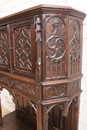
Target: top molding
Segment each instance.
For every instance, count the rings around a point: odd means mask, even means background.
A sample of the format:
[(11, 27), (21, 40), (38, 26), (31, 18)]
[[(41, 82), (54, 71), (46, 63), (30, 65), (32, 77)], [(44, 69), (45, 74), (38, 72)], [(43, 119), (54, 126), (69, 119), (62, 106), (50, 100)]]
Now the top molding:
[(46, 14), (52, 13), (51, 14), (55, 13), (56, 14), (61, 14), (68, 15), (80, 18), (80, 19), (84, 19), (86, 15), (86, 14), (80, 11), (68, 6), (64, 6), (52, 5), (37, 5), (39, 6), (35, 6), (30, 8), (16, 13), (6, 16), (2, 18), (0, 18), (0, 25), (7, 23), (10, 23), (11, 21), (11, 23), (16, 21), (22, 18), (22, 19), (25, 18), (32, 16), (32, 12), (33, 14), (34, 15), (41, 14), (45, 13)]

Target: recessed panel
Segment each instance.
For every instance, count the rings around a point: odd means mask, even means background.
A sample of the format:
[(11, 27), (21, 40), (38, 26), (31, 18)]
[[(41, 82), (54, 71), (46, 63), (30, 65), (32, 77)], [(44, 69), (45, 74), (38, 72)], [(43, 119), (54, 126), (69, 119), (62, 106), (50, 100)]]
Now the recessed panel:
[(7, 27), (5, 26), (3, 27), (1, 27), (0, 30), (0, 69), (2, 70), (9, 71), (9, 47), (8, 36)]

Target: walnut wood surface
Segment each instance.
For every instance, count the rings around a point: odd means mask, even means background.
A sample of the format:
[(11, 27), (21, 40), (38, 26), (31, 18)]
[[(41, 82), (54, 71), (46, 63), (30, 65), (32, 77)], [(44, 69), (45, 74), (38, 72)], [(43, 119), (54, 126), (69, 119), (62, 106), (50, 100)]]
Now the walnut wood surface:
[[(24, 112), (26, 116), (23, 116), (22, 121), (27, 120), (31, 125), (33, 120), (37, 130), (77, 130), (78, 122), (79, 102), (79, 98), (81, 91), (81, 81), (82, 73), (81, 75), (82, 57), (82, 44), (83, 24), (83, 20), (85, 17), (84, 13), (74, 9), (70, 7), (54, 6), (46, 5), (40, 5), (33, 8), (5, 17), (0, 19), (0, 82), (1, 90), (4, 88), (8, 90), (13, 97), (13, 100), (16, 106), (16, 109), (20, 111), (18, 114), (20, 118), (21, 116), (20, 112)], [(0, 111), (0, 124), (2, 124), (2, 115)], [(18, 124), (19, 126), (15, 129), (21, 128), (22, 124)], [(9, 127), (4, 129), (10, 128), (10, 124), (4, 124)], [(27, 130), (27, 126), (24, 128)]]

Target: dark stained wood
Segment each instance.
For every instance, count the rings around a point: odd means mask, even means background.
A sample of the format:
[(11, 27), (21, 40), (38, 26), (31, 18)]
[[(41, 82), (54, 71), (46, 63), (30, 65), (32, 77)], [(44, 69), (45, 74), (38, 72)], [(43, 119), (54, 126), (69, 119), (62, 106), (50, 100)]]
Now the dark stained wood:
[[(2, 125), (2, 110), (1, 107), (2, 109), (1, 104), (1, 96), (0, 98), (0, 125)], [(1, 95), (1, 89), (0, 91), (0, 97)]]
[(0, 130), (27, 130), (31, 129), (32, 130), (36, 130), (35, 126), (33, 125), (35, 124), (31, 125), (33, 124), (29, 125), (28, 122), (24, 121), (24, 119), (17, 116), (19, 114), (21, 114), (17, 111), (13, 111), (15, 112), (10, 113), (3, 117), (3, 125), (4, 126), (0, 127)]
[(7, 115), (2, 119), (1, 107), (0, 103), (0, 125), (2, 125), (1, 130), (60, 130), (77, 130), (78, 121), (79, 105), (79, 98), (81, 91), (81, 81), (82, 75), (81, 71), (82, 59), (82, 54), (83, 22), (85, 15), (84, 13), (74, 9), (70, 7), (54, 6), (50, 5), (40, 5), (33, 8), (5, 17), (0, 19), (0, 83), (1, 89), (6, 88), (12, 96), (16, 107), (16, 111)]

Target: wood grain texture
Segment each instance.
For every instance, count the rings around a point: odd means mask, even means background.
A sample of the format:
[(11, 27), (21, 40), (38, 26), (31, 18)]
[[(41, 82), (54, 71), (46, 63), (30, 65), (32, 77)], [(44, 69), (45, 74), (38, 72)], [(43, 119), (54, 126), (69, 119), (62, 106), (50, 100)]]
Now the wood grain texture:
[[(13, 97), (14, 102), (18, 111), (16, 111), (16, 119), (14, 113), (13, 116), (16, 121), (15, 122), (12, 117), (12, 123), (6, 118), (11, 119), (10, 114), (3, 118), (3, 126), (0, 130), (16, 130), (20, 130), (18, 129), (25, 130), (29, 129), (36, 130), (77, 130), (78, 119), (79, 105), (79, 98), (81, 91), (81, 80), (82, 76), (81, 72), (82, 56), (82, 27), (83, 21), (85, 14), (72, 8), (68, 7), (41, 5), (32, 8), (15, 14), (4, 18), (0, 19), (0, 81), (1, 91), (4, 88), (8, 90)], [(2, 122), (1, 103), (0, 105), (0, 125)], [(24, 121), (28, 122), (28, 127)], [(19, 117), (21, 118), (21, 122), (19, 121)]]

